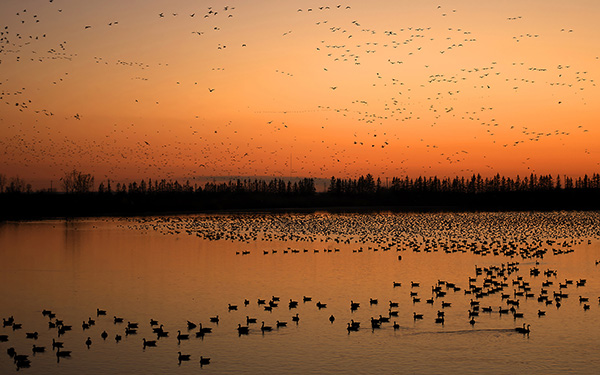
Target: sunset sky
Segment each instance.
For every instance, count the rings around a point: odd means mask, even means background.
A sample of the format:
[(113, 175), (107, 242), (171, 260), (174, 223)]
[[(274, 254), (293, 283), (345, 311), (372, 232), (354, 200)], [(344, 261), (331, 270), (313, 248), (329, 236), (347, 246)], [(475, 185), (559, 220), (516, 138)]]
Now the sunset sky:
[(596, 0), (460, 1), (240, 1), (134, 0), (120, 1), (42, 0), (1, 0), (0, 9), (0, 173), (40, 184), (55, 181), (74, 168), (95, 175), (97, 184), (107, 178), (120, 181), (159, 178), (199, 181), (216, 176), (313, 177), (354, 177), (369, 173), (377, 177), (494, 175), (562, 174), (577, 176), (600, 171), (600, 92), (596, 84), (600, 70), (600, 2)]

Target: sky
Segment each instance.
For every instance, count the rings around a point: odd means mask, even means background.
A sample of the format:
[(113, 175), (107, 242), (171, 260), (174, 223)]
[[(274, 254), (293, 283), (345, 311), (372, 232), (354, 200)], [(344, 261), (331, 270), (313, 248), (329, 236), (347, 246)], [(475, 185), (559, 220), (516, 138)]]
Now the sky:
[(1, 0), (0, 5), (0, 173), (40, 184), (56, 181), (73, 168), (94, 175), (97, 184), (103, 180), (130, 181), (151, 178), (199, 181), (220, 176), (353, 178), (370, 173), (376, 177), (502, 175), (556, 174), (576, 176), (598, 172), (600, 161), (600, 93), (596, 84), (600, 69), (599, 2), (594, 0), (456, 1), (241, 1), (135, 0), (121, 1), (41, 0)]

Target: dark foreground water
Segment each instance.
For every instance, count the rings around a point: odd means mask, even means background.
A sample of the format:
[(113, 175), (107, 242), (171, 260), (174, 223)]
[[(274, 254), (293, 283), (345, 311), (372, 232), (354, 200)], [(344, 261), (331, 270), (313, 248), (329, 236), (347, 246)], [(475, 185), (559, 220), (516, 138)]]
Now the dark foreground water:
[[(0, 374), (17, 371), (17, 364), (7, 353), (8, 348), (29, 356), (20, 371), (41, 374), (267, 373), (585, 373), (596, 373), (600, 365), (600, 264), (600, 214), (561, 212), (553, 213), (404, 214), (252, 214), (202, 215), (124, 219), (111, 218), (0, 224), (0, 315), (8, 324), (10, 315), (22, 328), (0, 327), (0, 340), (4, 334), (8, 341), (0, 343)], [(51, 339), (63, 342), (71, 357), (57, 358)], [(196, 338), (198, 328), (188, 329), (187, 321), (212, 328), (212, 332)], [(57, 318), (73, 328), (60, 336), (57, 328), (48, 328)], [(149, 320), (157, 320), (169, 335), (158, 339)], [(274, 295), (281, 300), (270, 312), (257, 302), (262, 298), (268, 304)], [(373, 329), (370, 320), (381, 316), (390, 320)], [(127, 322), (138, 323), (137, 333), (126, 335)], [(524, 323), (531, 326), (529, 335), (514, 331)], [(361, 322), (358, 331), (347, 331), (349, 321)], [(238, 335), (237, 325), (249, 326), (249, 335)], [(434, 322), (438, 311), (444, 311), (444, 324)], [(46, 347), (45, 352), (32, 355), (33, 345)], [(191, 355), (189, 361), (178, 362), (178, 352)], [(157, 341), (156, 347), (143, 347), (143, 339)], [(188, 340), (177, 340), (178, 330), (191, 336)], [(211, 358), (209, 365), (200, 366), (200, 356)], [(96, 322), (88, 330), (81, 326), (91, 318)], [(52, 319), (41, 313), (46, 308), (57, 315)], [(471, 325), (469, 314), (478, 308), (479, 312)], [(263, 321), (274, 329), (264, 332), (260, 328)], [(37, 339), (26, 338), (26, 333), (38, 332)], [(106, 310), (106, 315), (97, 316), (97, 309)], [(351, 311), (351, 301), (361, 304)], [(114, 323), (114, 317), (123, 318), (123, 323)], [(290, 299), (299, 303), (290, 309)], [(247, 324), (247, 316), (258, 322)], [(277, 329), (277, 321), (288, 323)], [(327, 305), (319, 310), (317, 301)], [(228, 304), (238, 306), (229, 312)], [(414, 313), (424, 315), (415, 321)], [(218, 316), (218, 324), (209, 319)]]

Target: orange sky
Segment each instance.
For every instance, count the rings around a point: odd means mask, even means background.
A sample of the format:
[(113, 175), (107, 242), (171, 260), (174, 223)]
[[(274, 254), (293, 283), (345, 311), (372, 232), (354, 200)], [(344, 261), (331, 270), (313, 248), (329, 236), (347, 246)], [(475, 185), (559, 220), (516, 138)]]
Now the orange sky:
[(128, 180), (152, 177), (198, 180), (211, 176), (320, 177), (353, 177), (368, 173), (381, 177), (431, 175), (446, 176), (501, 173), (510, 177), (532, 173), (580, 175), (598, 172), (600, 143), (597, 124), (600, 117), (599, 94), (596, 82), (600, 65), (600, 30), (597, 26), (599, 1), (506, 1), (498, 2), (440, 1), (300, 2), (266, 1), (119, 1), (85, 2), (74, 0), (0, 1), (0, 173), (36, 182), (56, 181), (73, 167), (95, 175), (97, 183), (105, 179)]

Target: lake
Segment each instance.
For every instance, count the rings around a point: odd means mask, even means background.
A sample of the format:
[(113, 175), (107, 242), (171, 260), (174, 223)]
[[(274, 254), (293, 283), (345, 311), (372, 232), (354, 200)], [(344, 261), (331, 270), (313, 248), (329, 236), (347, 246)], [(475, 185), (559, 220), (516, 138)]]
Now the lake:
[[(18, 370), (7, 349), (29, 356), (22, 370), (34, 374), (58, 373), (62, 374), (257, 373), (422, 373), (596, 373), (600, 365), (600, 216), (599, 212), (427, 213), (234, 213), (128, 218), (100, 218), (0, 223), (0, 315), (5, 323), (0, 332), (8, 340), (0, 343), (0, 374)], [(62, 342), (71, 356), (58, 358), (51, 339)], [(48, 327), (58, 319), (73, 328), (59, 335), (59, 329)], [(169, 335), (158, 338), (149, 321), (156, 320)], [(127, 322), (138, 323), (137, 333), (126, 334)], [(196, 338), (200, 323), (213, 331)], [(528, 335), (514, 330), (524, 324), (531, 326)], [(237, 325), (249, 326), (249, 334), (238, 334)], [(348, 331), (350, 321), (361, 322), (357, 331)], [(390, 318), (372, 329), (371, 319)], [(33, 345), (46, 347), (45, 352), (32, 354)], [(274, 296), (279, 298), (270, 312), (265, 309)], [(156, 346), (143, 347), (143, 339), (156, 341)], [(179, 361), (179, 352), (190, 355), (190, 361)], [(211, 358), (209, 364), (200, 366), (200, 356)], [(57, 314), (53, 319), (41, 313), (44, 309)], [(436, 322), (438, 311), (444, 313), (443, 324)], [(178, 330), (190, 339), (177, 340)], [(37, 339), (27, 338), (27, 333), (38, 332)], [(262, 321), (273, 330), (260, 330)], [(91, 318), (96, 324), (82, 328)], [(247, 323), (246, 317), (255, 318), (257, 323)], [(10, 318), (22, 328), (13, 329)], [(97, 315), (97, 309), (105, 310), (107, 315)], [(188, 329), (188, 320), (198, 326)], [(353, 311), (351, 302), (359, 304)]]

